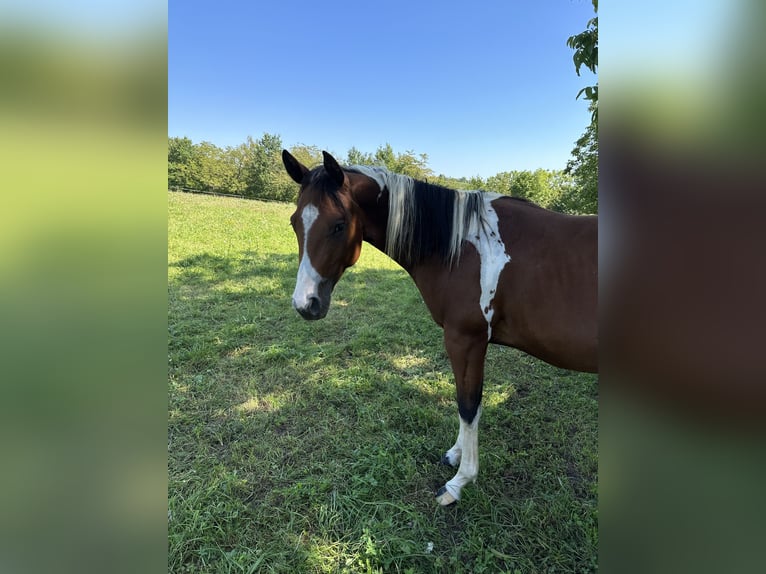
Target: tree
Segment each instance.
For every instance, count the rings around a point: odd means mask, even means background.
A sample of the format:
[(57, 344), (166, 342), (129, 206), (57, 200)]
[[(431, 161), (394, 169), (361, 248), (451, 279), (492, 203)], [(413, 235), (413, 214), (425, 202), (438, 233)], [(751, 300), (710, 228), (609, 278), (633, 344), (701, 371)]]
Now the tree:
[(236, 173), (236, 167), (230, 160), (227, 151), (206, 140), (195, 146), (195, 159), (192, 165), (193, 178), (197, 189), (220, 192), (232, 192), (235, 183)]
[[(577, 213), (597, 213), (598, 209), (598, 136), (597, 119), (593, 119), (583, 135), (577, 141), (575, 147), (572, 151), (572, 156), (566, 166), (565, 173), (572, 175), (575, 183), (575, 188), (565, 199), (567, 210)], [(591, 107), (596, 105), (592, 102)]]
[(405, 174), (417, 179), (425, 180), (433, 175), (433, 171), (428, 165), (428, 155), (424, 153), (419, 154), (415, 154), (413, 150), (408, 150), (397, 156), (397, 162), (395, 170), (399, 173)]
[(480, 175), (476, 175), (469, 178), (467, 184), (467, 189), (472, 190), (482, 190), (486, 189), (486, 182)]
[(452, 189), (461, 190), (487, 189), (486, 186), (486, 182), (479, 186), (472, 186), (471, 183), (476, 183), (464, 177), (458, 178), (449, 177), (443, 174), (436, 176), (427, 178), (427, 181), (431, 183)]
[(247, 194), (258, 198), (282, 201), (295, 201), (297, 192), (294, 184), (285, 171), (281, 161), (282, 142), (279, 135), (264, 133), (262, 137), (255, 141), (249, 135), (246, 144), (246, 164), (244, 172)]
[(550, 172), (542, 169), (538, 169), (533, 172), (528, 170), (512, 172), (510, 191), (510, 195), (527, 199), (544, 207), (551, 207), (557, 199), (554, 194), (549, 182), (550, 178)]
[(231, 193), (242, 195), (246, 194), (246, 188), (245, 173), (247, 165), (247, 149), (243, 143), (235, 147), (226, 147), (225, 152), (226, 160), (231, 168), (232, 178), (231, 183), (227, 191)]
[(556, 211), (568, 213), (574, 213), (579, 214), (584, 212), (578, 209), (578, 205), (570, 202), (569, 198), (573, 196), (578, 198), (578, 187), (572, 175), (563, 170), (554, 170), (549, 172), (547, 184), (550, 189), (550, 202), (547, 207)]
[(374, 160), (378, 165), (382, 165), (391, 171), (397, 172), (396, 165), (396, 155), (392, 147), (388, 142), (384, 145), (378, 147), (373, 156)]
[(213, 191), (238, 194), (244, 192), (244, 181), (242, 177), (244, 157), (242, 147), (222, 149), (210, 142), (204, 141), (196, 145), (187, 137), (170, 137), (168, 141), (168, 186), (174, 188), (187, 188), (206, 191)]
[(376, 162), (371, 154), (362, 152), (355, 147), (352, 147), (347, 154), (347, 165), (372, 165)]
[(408, 150), (403, 153), (396, 153), (390, 144), (386, 143), (385, 145), (379, 147), (374, 154), (374, 163), (384, 166), (392, 172), (410, 176), (417, 179), (424, 180), (433, 175), (432, 170), (428, 167), (427, 162), (428, 158), (427, 154), (415, 154), (413, 150)]
[(562, 199), (573, 193), (575, 187), (573, 177), (562, 170), (550, 170), (538, 169), (534, 171), (525, 170), (506, 172), (500, 172), (488, 178), (486, 184), (486, 189), (493, 192), (527, 199), (541, 206), (558, 211), (571, 211), (568, 204)]
[(322, 152), (317, 146), (311, 146), (303, 144), (297, 144), (290, 148), (290, 153), (304, 165), (311, 168), (324, 162)]
[(420, 180), (425, 180), (433, 176), (433, 172), (428, 165), (428, 157), (426, 153), (417, 154), (412, 150), (408, 150), (402, 153), (396, 153), (391, 144), (387, 143), (378, 147), (374, 154), (365, 153), (353, 147), (347, 152), (347, 165), (377, 165), (385, 167), (392, 172), (407, 175)]
[(191, 171), (195, 156), (195, 151), (193, 141), (187, 137), (173, 137), (168, 139), (168, 187), (172, 188), (187, 187), (193, 187)]
[[(443, 175), (435, 176), (427, 164), (428, 154), (416, 154), (412, 149), (398, 154), (390, 144), (380, 145), (374, 154), (362, 152), (353, 146), (347, 154), (348, 165), (382, 165), (392, 171), (454, 189), (479, 189), (526, 198), (545, 207), (576, 213), (590, 213), (597, 209), (597, 135), (594, 122), (579, 141), (565, 172), (544, 170), (501, 172), (485, 179), (477, 175), (470, 178), (450, 178)], [(279, 135), (265, 133), (257, 140), (248, 135), (246, 142), (235, 147), (220, 148), (207, 140), (195, 145), (188, 137), (168, 137), (168, 186), (246, 195), (262, 199), (285, 201), (295, 201), (298, 190), (283, 168), (281, 157), (282, 143)], [(310, 167), (322, 164), (321, 150), (315, 146), (297, 144), (289, 150), (305, 165)]]
[[(562, 199), (567, 210), (576, 213), (597, 213), (598, 209), (598, 85), (583, 88), (577, 95), (578, 99), (584, 92), (585, 98), (590, 101), (591, 121), (584, 134), (578, 139), (572, 152), (572, 157), (567, 163), (565, 173), (572, 175), (575, 185)], [(588, 21), (585, 31), (567, 40), (567, 45), (575, 50), (573, 59), (578, 76), (583, 65), (595, 74), (598, 63), (598, 16)], [(593, 0), (594, 10), (597, 14), (598, 4), (597, 0)]]
[(489, 191), (506, 195), (511, 195), (511, 183), (513, 175), (512, 172), (501, 172), (489, 177), (486, 181), (485, 188)]
[[(578, 76), (580, 75), (580, 69), (583, 65), (593, 73), (595, 74), (598, 63), (598, 16), (590, 19), (586, 25), (586, 30), (576, 35), (569, 37), (567, 41), (567, 45), (574, 50), (573, 59), (575, 70)], [(593, 118), (597, 118), (598, 88), (597, 84), (593, 86), (586, 86), (579, 91), (576, 98), (578, 98), (585, 93), (585, 99), (590, 100)], [(598, 6), (598, 0), (592, 0), (594, 10), (597, 14)]]

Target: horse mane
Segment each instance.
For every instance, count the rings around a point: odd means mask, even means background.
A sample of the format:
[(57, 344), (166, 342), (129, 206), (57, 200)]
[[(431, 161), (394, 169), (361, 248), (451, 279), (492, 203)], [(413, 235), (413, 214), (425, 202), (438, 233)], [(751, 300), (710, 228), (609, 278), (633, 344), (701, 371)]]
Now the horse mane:
[(385, 252), (391, 257), (404, 264), (415, 264), (436, 255), (446, 264), (453, 264), (458, 261), (463, 240), (472, 235), (478, 235), (487, 225), (487, 213), (484, 192), (479, 190), (467, 191), (455, 190), (415, 179), (405, 175), (395, 174), (382, 167), (372, 166), (351, 166), (343, 169), (368, 176), (377, 182), (382, 192), (388, 189), (389, 199), (389, 209)]

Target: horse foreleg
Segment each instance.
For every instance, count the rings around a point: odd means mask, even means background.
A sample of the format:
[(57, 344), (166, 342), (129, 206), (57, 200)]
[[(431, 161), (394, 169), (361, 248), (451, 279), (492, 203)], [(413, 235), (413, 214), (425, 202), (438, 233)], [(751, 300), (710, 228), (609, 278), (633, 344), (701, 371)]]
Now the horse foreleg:
[(479, 468), (478, 455), (478, 426), (481, 413), (481, 403), (484, 363), (487, 346), (486, 339), (450, 334), (445, 329), (445, 346), (452, 365), (456, 383), (460, 428), (456, 444), (444, 455), (443, 460), (453, 465), (459, 463), (459, 467), (455, 476), (438, 491), (436, 496), (439, 503), (446, 506), (459, 500), (462, 488), (467, 484), (476, 480)]
[(462, 454), (462, 448), (464, 436), (464, 426), (462, 423), (462, 418), (459, 417), (459, 432), (455, 443), (443, 456), (441, 460), (442, 464), (455, 467), (460, 463)]

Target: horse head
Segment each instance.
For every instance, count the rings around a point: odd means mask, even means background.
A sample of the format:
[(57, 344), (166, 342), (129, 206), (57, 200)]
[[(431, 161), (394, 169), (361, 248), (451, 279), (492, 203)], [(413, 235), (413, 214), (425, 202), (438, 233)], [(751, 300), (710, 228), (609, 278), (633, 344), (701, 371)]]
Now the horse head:
[(289, 219), (297, 237), (299, 252), (299, 268), (292, 302), (294, 307), (305, 320), (316, 320), (325, 317), (328, 311), (333, 289), (345, 270), (356, 262), (361, 251), (362, 227), (359, 210), (351, 195), (349, 178), (335, 159), (328, 152), (323, 152), (324, 160), (323, 165), (310, 170), (287, 151), (283, 149), (282, 158), (288, 174), (300, 187), (296, 209)]

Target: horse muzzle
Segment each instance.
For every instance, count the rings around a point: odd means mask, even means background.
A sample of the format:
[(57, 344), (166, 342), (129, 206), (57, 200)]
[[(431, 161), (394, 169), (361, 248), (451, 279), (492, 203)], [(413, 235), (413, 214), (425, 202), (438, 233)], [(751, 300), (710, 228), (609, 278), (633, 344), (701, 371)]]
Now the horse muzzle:
[(298, 295), (294, 295), (292, 300), (293, 306), (303, 319), (310, 320), (318, 320), (324, 318), (327, 314), (330, 304), (332, 291), (334, 286), (332, 282), (328, 280), (322, 280), (317, 286), (316, 290), (312, 293), (302, 293)]
[(294, 307), (301, 317), (307, 320), (316, 320), (324, 318), (326, 315), (329, 305), (323, 308), (318, 297), (313, 296), (308, 299), (308, 302), (305, 306), (299, 307), (293, 302)]

